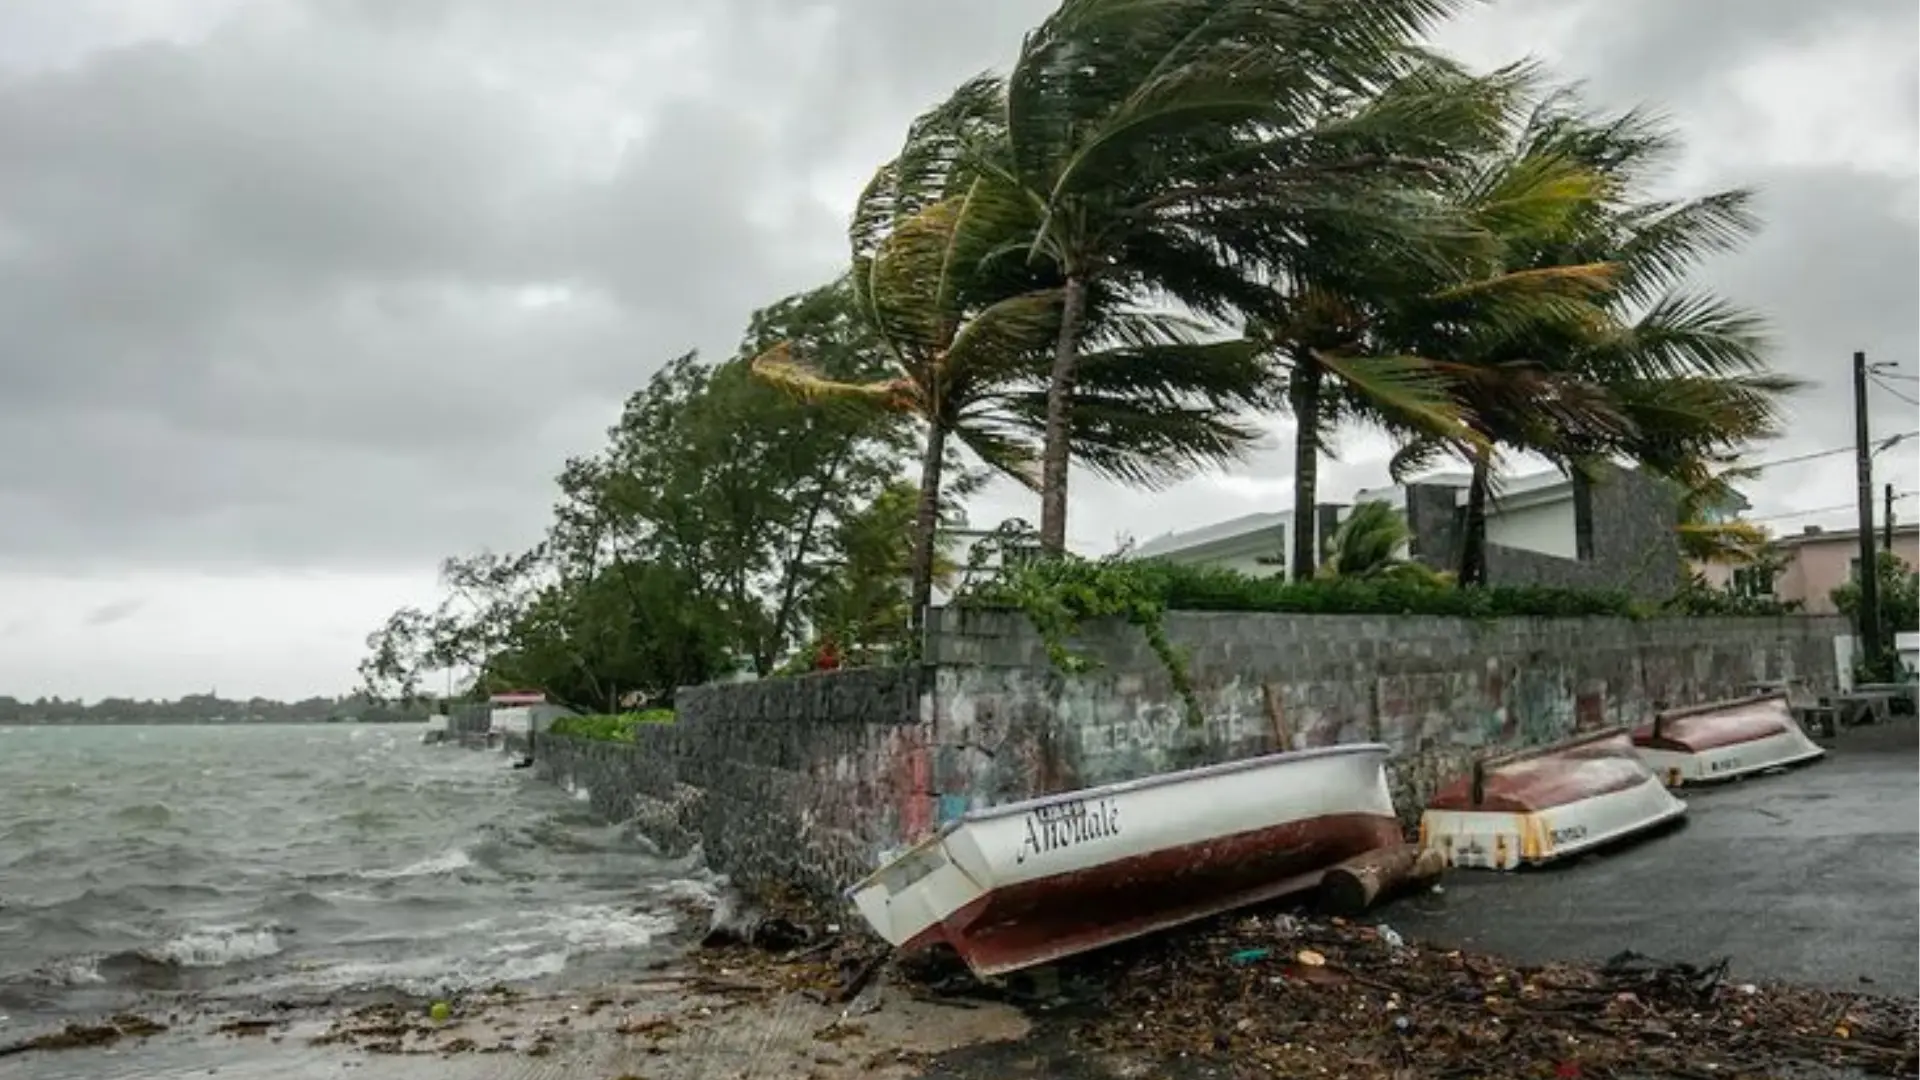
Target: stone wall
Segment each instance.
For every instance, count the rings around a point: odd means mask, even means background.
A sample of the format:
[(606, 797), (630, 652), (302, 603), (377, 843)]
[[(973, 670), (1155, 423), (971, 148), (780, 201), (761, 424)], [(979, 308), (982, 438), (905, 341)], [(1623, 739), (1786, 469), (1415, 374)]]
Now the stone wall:
[(1410, 820), (1434, 788), (1492, 749), (1535, 745), (1608, 726), (1643, 722), (1655, 708), (1739, 695), (1757, 681), (1800, 679), (1818, 687), (1835, 685), (1832, 638), (1846, 629), (1837, 619), (1516, 619), (1481, 622), (1453, 618), (1171, 613), (1165, 622), (1169, 637), (1184, 653), (1206, 723), (1192, 729), (1165, 669), (1137, 629), (1119, 624), (1089, 628), (1075, 646), (1100, 664), (1090, 673), (1066, 679), (1047, 668), (1042, 645), (1017, 613), (937, 612), (929, 659), (937, 671), (932, 699), (938, 815), (1026, 794), (1097, 784), (1274, 750), (1379, 740), (1392, 748), (1396, 803)]
[(888, 855), (971, 808), (1259, 753), (1376, 740), (1392, 747), (1396, 804), (1412, 820), (1435, 785), (1463, 771), (1477, 754), (1646, 719), (1653, 708), (1739, 694), (1759, 680), (1798, 679), (1820, 688), (1835, 683), (1832, 639), (1845, 628), (1832, 618), (1623, 620), (1599, 619), (1473, 621), (1441, 618), (1178, 613), (1167, 616), (1168, 634), (1185, 652), (1206, 722), (1192, 728), (1165, 669), (1136, 627), (1089, 625), (1075, 646), (1100, 662), (1088, 673), (1067, 678), (1049, 667), (1042, 643), (1020, 615), (946, 609), (931, 618), (923, 667), (829, 673), (681, 690), (678, 723), (643, 729), (631, 747), (542, 736), (535, 757), (550, 776), (587, 789), (598, 813), (635, 824), (674, 851), (700, 843), (713, 866), (749, 884), (781, 880), (829, 895), (856, 881)]
[(595, 812), (612, 820), (629, 820), (673, 853), (699, 843), (710, 864), (751, 885), (781, 880), (824, 894), (836, 892), (873, 869), (876, 854), (932, 827), (925, 798), (925, 726), (919, 723), (922, 671), (903, 668), (810, 674), (798, 678), (686, 688), (676, 696), (676, 723), (641, 727), (632, 746), (543, 735), (534, 757), (544, 773), (586, 791)]

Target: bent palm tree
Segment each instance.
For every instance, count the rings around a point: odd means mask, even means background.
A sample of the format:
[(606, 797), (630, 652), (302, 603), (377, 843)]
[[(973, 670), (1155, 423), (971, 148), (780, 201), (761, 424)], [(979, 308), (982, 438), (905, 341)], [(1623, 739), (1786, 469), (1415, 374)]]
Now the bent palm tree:
[[(1569, 92), (1548, 95), (1516, 131), (1511, 147), (1480, 172), (1503, 185), (1556, 172), (1597, 181), (1532, 222), (1497, 219), (1491, 223), (1505, 266), (1513, 276), (1544, 280), (1585, 277), (1593, 287), (1586, 295), (1560, 295), (1554, 301), (1416, 314), (1451, 333), (1426, 333), (1421, 345), (1439, 358), (1483, 443), (1463, 452), (1473, 466), (1458, 566), (1461, 585), (1484, 582), (1486, 512), (1497, 448), (1537, 453), (1569, 471), (1619, 456), (1689, 484), (1705, 479), (1711, 465), (1776, 428), (1779, 397), (1800, 384), (1766, 370), (1759, 320), (1720, 300), (1671, 291), (1700, 256), (1730, 248), (1754, 228), (1746, 192), (1730, 191), (1682, 202), (1644, 200), (1637, 190), (1647, 171), (1674, 147), (1672, 136), (1638, 113), (1601, 121), (1579, 115)], [(1415, 438), (1395, 460), (1396, 479), (1443, 448), (1431, 438)], [(1477, 179), (1460, 193), (1471, 203), (1486, 181)]]
[[(779, 347), (755, 360), (755, 373), (802, 396), (865, 404), (915, 416), (926, 425), (914, 542), (912, 606), (917, 620), (930, 600), (943, 468), (951, 438), (990, 466), (1030, 487), (1036, 486), (1034, 436), (1045, 424), (1043, 368), (1047, 348), (1057, 335), (1065, 293), (1053, 268), (1017, 257), (1035, 225), (1030, 207), (972, 169), (962, 151), (1000, 107), (997, 81), (974, 79), (915, 123), (900, 156), (880, 169), (860, 200), (852, 229), (854, 286), (861, 310), (887, 347), (893, 376), (864, 385), (827, 380)], [(1101, 294), (1087, 309), (1094, 324), (1120, 345), (1087, 359), (1086, 393), (1070, 418), (1070, 436), (1080, 455), (1099, 472), (1124, 481), (1152, 486), (1178, 479), (1200, 465), (1234, 459), (1248, 448), (1258, 433), (1231, 418), (1232, 410), (1264, 400), (1265, 373), (1246, 342), (1198, 343), (1179, 321), (1130, 312)]]
[(1459, 4), (1456, 0), (1375, 0), (1362, 4), (1324, 4), (1282, 0), (1067, 0), (1025, 39), (1008, 83), (1004, 144), (982, 166), (1040, 214), (1028, 251), (1053, 263), (1061, 274), (1062, 306), (1046, 382), (1047, 404), (1041, 463), (1041, 541), (1050, 551), (1064, 549), (1071, 420), (1084, 347), (1099, 336), (1089, 319), (1090, 301), (1102, 287), (1128, 298), (1167, 297), (1206, 317), (1263, 310), (1269, 300), (1265, 282), (1310, 251), (1302, 227), (1312, 215), (1342, 219), (1348, 236), (1419, 261), (1427, 235), (1411, 222), (1396, 179), (1428, 170), (1427, 150), (1445, 146), (1464, 118), (1462, 111), (1410, 95), (1390, 109), (1352, 108), (1423, 62), (1408, 42)]

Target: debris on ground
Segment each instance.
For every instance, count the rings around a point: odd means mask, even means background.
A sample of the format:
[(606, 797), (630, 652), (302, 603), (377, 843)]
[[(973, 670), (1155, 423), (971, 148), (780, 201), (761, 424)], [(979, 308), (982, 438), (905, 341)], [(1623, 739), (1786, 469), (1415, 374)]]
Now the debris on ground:
[[(982, 984), (953, 958), (888, 956), (869, 938), (829, 936), (786, 954), (740, 945), (704, 951), (699, 960), (711, 972), (765, 980), (833, 1004), (856, 998), (883, 966), (905, 995), (949, 1000), (984, 997), (1034, 1007), (1078, 999), (1076, 1043), (1132, 1061), (1214, 1060), (1234, 1075), (1384, 1078), (1469, 1076), (1775, 1078), (1794, 1068), (1847, 1068), (1875, 1076), (1915, 1076), (1920, 1069), (1915, 1001), (1776, 984), (1729, 983), (1726, 960), (1694, 965), (1623, 952), (1598, 965), (1518, 966), (1493, 956), (1423, 946), (1390, 928), (1294, 912), (1229, 917), (1081, 956), (1055, 967)], [(791, 899), (778, 912), (796, 925), (821, 925), (822, 915)]]
[(1178, 935), (1167, 935), (1102, 958), (1110, 990), (1081, 1035), (1083, 1045), (1162, 1060), (1216, 1058), (1252, 1075), (1378, 1077), (1434, 1076), (1576, 1077), (1649, 1076), (1745, 1078), (1778, 1077), (1790, 1067), (1848, 1067), (1870, 1075), (1913, 1076), (1917, 1067), (1915, 1002), (1797, 987), (1726, 983), (1726, 962), (1697, 966), (1623, 953), (1599, 965), (1516, 966), (1493, 957), (1419, 946), (1384, 928), (1294, 920), (1286, 944), (1295, 964), (1235, 962), (1276, 938), (1272, 920), (1242, 918)]
[(168, 1030), (167, 1025), (137, 1014), (118, 1014), (98, 1024), (71, 1023), (59, 1030), (17, 1042), (0, 1046), (0, 1058), (32, 1051), (63, 1050), (109, 1045), (125, 1038), (147, 1038)]

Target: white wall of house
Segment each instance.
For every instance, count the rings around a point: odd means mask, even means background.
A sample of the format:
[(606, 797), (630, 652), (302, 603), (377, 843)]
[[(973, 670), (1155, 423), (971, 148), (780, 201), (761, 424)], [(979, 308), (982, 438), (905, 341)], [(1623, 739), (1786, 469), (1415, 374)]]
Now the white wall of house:
[[(1294, 514), (1290, 511), (1249, 515), (1192, 529), (1164, 534), (1137, 545), (1132, 555), (1139, 558), (1161, 558), (1181, 563), (1215, 565), (1257, 575), (1285, 574)], [(1572, 483), (1555, 471), (1515, 477), (1501, 485), (1501, 493), (1489, 505), (1487, 538), (1490, 543), (1570, 559), (1578, 558)], [(1351, 503), (1384, 502), (1404, 513), (1406, 506), (1406, 488), (1398, 485), (1357, 491)], [(1449, 473), (1428, 477), (1423, 483), (1456, 486), (1456, 505), (1465, 505), (1469, 475)], [(1339, 517), (1342, 522), (1351, 514), (1351, 505), (1340, 508)], [(1261, 557), (1281, 557), (1273, 566), (1260, 561)]]
[(1548, 501), (1531, 501), (1512, 507), (1496, 504), (1489, 511), (1486, 536), (1488, 543), (1570, 559), (1577, 559), (1576, 526), (1573, 500), (1570, 491), (1562, 497)]

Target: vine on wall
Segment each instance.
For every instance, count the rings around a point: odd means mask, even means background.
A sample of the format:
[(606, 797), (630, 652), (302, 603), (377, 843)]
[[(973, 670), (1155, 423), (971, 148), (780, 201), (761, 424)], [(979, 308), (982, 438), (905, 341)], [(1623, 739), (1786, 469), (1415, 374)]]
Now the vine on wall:
[(968, 581), (958, 599), (966, 606), (1017, 610), (1023, 614), (1042, 639), (1052, 665), (1063, 674), (1081, 674), (1096, 666), (1097, 661), (1070, 648), (1068, 642), (1087, 619), (1117, 618), (1139, 628), (1167, 671), (1173, 687), (1182, 700), (1188, 726), (1199, 727), (1204, 719), (1183, 652), (1172, 645), (1165, 632), (1166, 586), (1159, 564), (1126, 560), (1124, 551), (1095, 561), (1072, 556), (1040, 558), (1036, 536), (1026, 522), (1016, 520), (1004, 524), (976, 545), (969, 558)]

